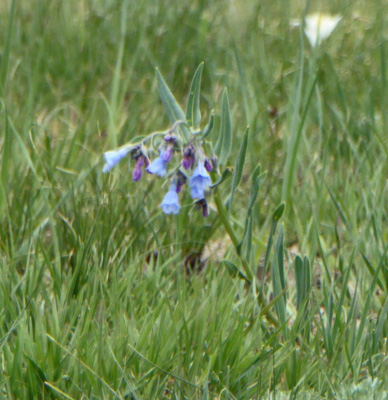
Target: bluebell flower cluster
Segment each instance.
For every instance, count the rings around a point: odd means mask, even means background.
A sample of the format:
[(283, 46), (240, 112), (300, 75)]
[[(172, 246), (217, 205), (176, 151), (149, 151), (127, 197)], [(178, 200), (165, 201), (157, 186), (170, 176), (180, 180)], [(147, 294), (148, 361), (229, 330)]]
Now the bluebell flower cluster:
[[(188, 183), (190, 194), (198, 209), (201, 209), (204, 217), (208, 217), (208, 205), (205, 196), (210, 189), (212, 184), (210, 173), (213, 169), (214, 160), (206, 157), (203, 144), (199, 136), (193, 133), (189, 142), (186, 137), (177, 132), (179, 124), (186, 124), (179, 120), (168, 131), (151, 134), (136, 144), (129, 144), (118, 149), (104, 153), (106, 163), (103, 168), (103, 172), (108, 172), (122, 159), (129, 155), (135, 162), (132, 177), (135, 182), (139, 181), (143, 175), (143, 170), (150, 174), (165, 177), (170, 181), (169, 188), (162, 201), (160, 207), (165, 214), (178, 214), (181, 208), (178, 195), (184, 186)], [(156, 157), (150, 160), (148, 154), (157, 153)]]

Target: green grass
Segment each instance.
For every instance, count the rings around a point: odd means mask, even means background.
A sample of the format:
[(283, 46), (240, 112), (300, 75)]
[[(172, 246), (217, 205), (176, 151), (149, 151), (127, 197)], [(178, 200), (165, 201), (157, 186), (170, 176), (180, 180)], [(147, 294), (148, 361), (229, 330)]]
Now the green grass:
[[(387, 183), (388, 165), (387, 70), (388, 66), (387, 5), (383, 0), (330, 2), (248, 1), (235, 0), (226, 8), (226, 1), (84, 1), (6, 0), (0, 4), (0, 398), (15, 399), (387, 399), (388, 276)], [(215, 109), (215, 127), (209, 138), (216, 145), (224, 91), (227, 86), (232, 121), (233, 143), (227, 166), (239, 168), (246, 145), (244, 170), (219, 186), (210, 198), (210, 216), (204, 220), (186, 195), (179, 217), (165, 216), (158, 207), (165, 191), (162, 180), (148, 176), (138, 183), (132, 183), (132, 165), (124, 161), (109, 174), (102, 174), (102, 153), (138, 136), (169, 127), (168, 117), (159, 99), (155, 67), (159, 70), (183, 108), (194, 72), (202, 61), (201, 111), (203, 128)], [(343, 20), (315, 54), (299, 30), (290, 28), (290, 21), (317, 10), (342, 14)]]

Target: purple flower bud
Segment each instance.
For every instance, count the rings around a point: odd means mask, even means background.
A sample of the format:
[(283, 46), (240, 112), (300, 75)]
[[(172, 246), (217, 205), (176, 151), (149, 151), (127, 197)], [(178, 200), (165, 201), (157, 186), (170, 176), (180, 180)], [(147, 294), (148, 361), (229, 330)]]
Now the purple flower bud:
[(194, 148), (193, 144), (189, 143), (191, 144), (189, 144), (184, 148), (183, 152), (184, 156), (194, 156), (195, 152), (195, 148)]
[(185, 175), (180, 171), (178, 171), (177, 176), (177, 183), (176, 192), (179, 193), (180, 193), (181, 190), (183, 185), (186, 183), (187, 179)]
[(172, 146), (168, 146), (165, 150), (161, 152), (161, 156), (164, 162), (165, 160), (166, 164), (168, 162), (172, 159), (173, 154), (173, 150)]
[(208, 206), (207, 202), (205, 198), (203, 198), (196, 202), (197, 208), (198, 209), (202, 209), (202, 213), (204, 218), (208, 217), (209, 213), (208, 212)]
[(207, 171), (210, 172), (213, 170), (213, 166), (210, 160), (211, 159), (206, 158), (204, 162), (204, 166)]
[(182, 164), (183, 168), (187, 170), (191, 168), (194, 163), (194, 157), (192, 156), (184, 156), (183, 159)]
[(134, 169), (133, 172), (133, 181), (137, 182), (138, 181), (141, 179), (142, 175), (142, 168), (141, 166), (137, 164)]
[(140, 155), (137, 160), (136, 165), (137, 166), (142, 167), (146, 162), (146, 158), (142, 155)]
[(167, 133), (169, 134), (167, 134), (164, 136), (164, 140), (167, 142), (175, 142), (177, 138), (176, 137), (175, 135), (171, 134)]

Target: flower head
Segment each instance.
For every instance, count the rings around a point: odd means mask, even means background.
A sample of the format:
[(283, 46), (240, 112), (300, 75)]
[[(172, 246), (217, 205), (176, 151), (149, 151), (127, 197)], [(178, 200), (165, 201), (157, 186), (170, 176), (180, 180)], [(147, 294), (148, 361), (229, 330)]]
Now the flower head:
[(109, 171), (123, 158), (130, 153), (131, 149), (131, 147), (124, 147), (116, 150), (109, 151), (104, 153), (104, 156), (106, 163), (103, 168), (102, 172), (105, 173)]
[(312, 47), (320, 44), (324, 39), (328, 38), (342, 18), (338, 15), (334, 16), (318, 13), (308, 15), (305, 19), (305, 33)]
[(165, 214), (178, 214), (180, 208), (178, 195), (176, 191), (177, 187), (176, 183), (172, 183), (160, 206)]
[(196, 166), (190, 179), (189, 178), (189, 183), (191, 191), (191, 197), (194, 199), (199, 199), (204, 198), (204, 192), (211, 184), (211, 180), (209, 175), (204, 165), (204, 162), (198, 162), (197, 166)]
[(166, 174), (167, 170), (168, 157), (166, 155), (166, 151), (163, 149), (160, 153), (159, 157), (152, 162), (147, 168), (147, 172), (151, 174), (156, 174), (159, 176), (163, 176)]

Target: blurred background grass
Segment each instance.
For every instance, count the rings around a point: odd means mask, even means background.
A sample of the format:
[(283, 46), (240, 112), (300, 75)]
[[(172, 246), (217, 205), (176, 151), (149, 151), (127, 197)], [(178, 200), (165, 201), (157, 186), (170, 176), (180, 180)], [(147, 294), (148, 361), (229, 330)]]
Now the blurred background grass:
[[(385, 1), (304, 2), (278, 1), (81, 1), (4, 1), (0, 5), (0, 144), (1, 148), (0, 245), (1, 310), (0, 315), (1, 385), (5, 398), (259, 398), (279, 389), (296, 396), (306, 389), (314, 399), (335, 396), (343, 380), (350, 388), (368, 375), (384, 378), (386, 355), (385, 290), (388, 284), (386, 252), (387, 102), (387, 5)], [(142, 134), (168, 127), (168, 120), (156, 92), (155, 67), (159, 68), (180, 103), (184, 104), (193, 73), (202, 60), (205, 64), (202, 83), (201, 110), (205, 122), (214, 108), (218, 117), (221, 89), (228, 87), (233, 121), (234, 143), (231, 166), (247, 125), (251, 127), (246, 169), (232, 211), (232, 224), (242, 232), (247, 204), (250, 173), (259, 162), (268, 173), (259, 194), (254, 231), (256, 259), (263, 259), (273, 210), (285, 199), (285, 254), (291, 300), (295, 293), (292, 263), (296, 254), (310, 256), (314, 284), (309, 339), (301, 346), (298, 329), (288, 339), (261, 318), (254, 292), (244, 291), (244, 284), (231, 278), (218, 261), (234, 255), (213, 210), (206, 221), (194, 210), (178, 223), (160, 213), (160, 181), (148, 178), (135, 185), (124, 161), (110, 176), (101, 176), (101, 153)], [(343, 16), (334, 33), (315, 53), (292, 22), (315, 10)], [(202, 273), (186, 279), (186, 269), (205, 246), (211, 255)], [(287, 184), (287, 157), (293, 149), (291, 140), (301, 126), (294, 176)], [(324, 311), (333, 306), (338, 326), (333, 328)], [(379, 294), (369, 290), (378, 277)], [(308, 107), (302, 128), (303, 107)]]

